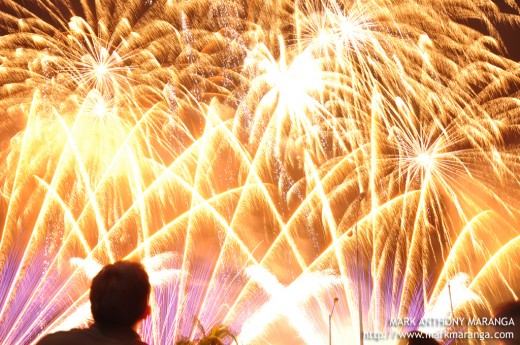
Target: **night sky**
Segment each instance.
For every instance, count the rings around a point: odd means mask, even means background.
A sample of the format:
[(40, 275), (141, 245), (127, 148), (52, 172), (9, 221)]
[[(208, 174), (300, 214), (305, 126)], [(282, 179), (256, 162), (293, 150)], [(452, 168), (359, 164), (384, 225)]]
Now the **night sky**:
[[(497, 27), (506, 49), (505, 55), (511, 59), (516, 61), (520, 61), (520, 14), (518, 8), (520, 8), (520, 0), (490, 0), (496, 4), (503, 14), (507, 14), (506, 18), (491, 18), (492, 23)], [(45, 15), (44, 11), (37, 10), (34, 0), (18, 0), (17, 2), (46, 20), (50, 20), (50, 16)], [(79, 2), (73, 1), (69, 1), (72, 5), (74, 12), (78, 15), (82, 15), (83, 11)], [(465, 23), (483, 32), (482, 25), (478, 24), (478, 20), (472, 19)], [(0, 0), (0, 6), (1, 10), (8, 13), (13, 13), (7, 7), (8, 0)], [(0, 23), (0, 34), (5, 34), (5, 30)], [(516, 4), (516, 9), (513, 4)]]
[[(507, 2), (503, 0), (492, 0), (500, 9), (503, 13), (510, 14), (512, 21), (509, 22), (505, 21), (500, 21), (497, 23), (497, 27), (500, 33), (506, 47), (508, 51), (508, 57), (516, 61), (520, 61), (520, 15), (518, 11), (505, 3)], [(514, 0), (518, 7), (520, 7), (520, 0)], [(512, 0), (509, 0), (510, 3)], [(516, 21), (512, 20), (516, 19)]]

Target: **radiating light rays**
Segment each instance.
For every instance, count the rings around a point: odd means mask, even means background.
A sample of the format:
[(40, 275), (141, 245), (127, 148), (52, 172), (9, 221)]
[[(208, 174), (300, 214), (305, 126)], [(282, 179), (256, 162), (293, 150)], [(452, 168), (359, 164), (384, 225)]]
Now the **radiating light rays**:
[[(62, 60), (66, 65), (61, 68), (77, 81), (79, 89), (96, 89), (107, 96), (111, 96), (125, 92), (115, 90), (121, 88), (124, 90), (129, 91), (128, 85), (131, 79), (127, 77), (130, 71), (130, 67), (125, 65), (125, 60), (129, 60), (131, 56), (121, 57), (118, 51), (120, 47), (114, 46), (114, 42), (104, 42), (105, 39), (96, 34), (90, 26), (81, 17), (73, 17), (69, 23), (70, 33), (67, 38), (70, 46), (63, 46), (64, 55), (70, 54), (71, 56)], [(68, 66), (69, 62), (74, 65)]]
[(338, 283), (338, 279), (336, 275), (327, 274), (327, 272), (313, 273), (307, 273), (303, 275), (290, 286), (285, 287), (278, 282), (274, 276), (261, 267), (255, 266), (251, 266), (247, 270), (253, 282), (258, 283), (268, 296), (268, 301), (250, 317), (243, 327), (240, 336), (240, 341), (246, 343), (250, 343), (256, 338), (260, 336), (268, 325), (279, 317), (284, 316), (285, 318), (297, 332), (306, 344), (323, 343), (323, 338), (319, 336), (304, 306), (312, 298), (320, 298), (321, 294), (332, 288)]
[[(376, 25), (371, 18), (376, 16), (378, 10), (377, 6), (371, 3), (366, 3), (362, 5), (358, 3), (345, 4), (341, 4), (335, 1), (326, 1), (319, 5), (313, 5), (309, 8), (304, 8), (309, 5), (302, 1), (302, 6), (304, 6), (296, 16), (301, 16), (298, 22), (299, 38), (299, 42), (302, 46), (311, 50), (317, 49), (327, 56), (338, 53), (342, 56), (350, 51), (359, 52), (364, 45), (369, 45), (373, 43), (374, 35), (377, 31), (372, 31)], [(346, 53), (341, 52), (343, 49)]]
[[(102, 264), (125, 257), (146, 262), (154, 285), (152, 317), (144, 323), (141, 332), (150, 344), (172, 344), (182, 336), (197, 337), (196, 317), (207, 328), (224, 321), (247, 343), (275, 343), (277, 334), (291, 334), (290, 343), (312, 344), (325, 342), (330, 301), (341, 296), (334, 319), (333, 341), (350, 341), (358, 334), (357, 309), (361, 307), (366, 330), (385, 330), (387, 318), (446, 313), (446, 287), (453, 287), (455, 315), (486, 313), (497, 303), (520, 295), (518, 281), (518, 179), (517, 100), (518, 64), (500, 56), (501, 42), (492, 20), (504, 17), (492, 6), (464, 1), (416, 2), (408, 1), (296, 1), (238, 2), (108, 1), (106, 6), (39, 0), (36, 9), (7, 0), (0, 11), (1, 29), (10, 34), (0, 37), (1, 168), (0, 321), (10, 327), (0, 330), (0, 342), (26, 345), (44, 333), (83, 322), (88, 313), (86, 291), (89, 281)], [(462, 23), (468, 15), (480, 19), (490, 37)], [(360, 237), (361, 257), (357, 260), (353, 232)], [(356, 302), (357, 279), (361, 279), (361, 306)], [(457, 291), (476, 298), (462, 303)]]
[[(89, 175), (92, 167), (86, 168), (84, 159), (88, 162), (88, 154), (80, 153), (73, 138), (79, 135), (73, 135), (74, 129), (70, 132), (66, 125), (58, 119), (49, 126), (48, 119), (35, 119), (35, 129), (30, 124), (26, 131), (36, 130), (45, 133), (50, 130), (55, 136), (54, 148), (48, 147), (50, 156), (49, 164), (56, 157), (51, 157), (56, 147), (63, 145), (68, 148), (64, 149), (57, 165), (47, 167), (50, 171), (43, 171), (39, 173), (44, 178), (54, 169), (56, 169), (47, 192), (40, 207), (40, 212), (32, 222), (33, 229), (41, 229), (31, 233), (21, 259), (18, 274), (28, 269), (27, 265), (41, 255), (41, 246), (45, 247), (47, 252), (46, 264), (48, 271), (44, 270), (36, 276), (41, 278), (40, 282), (29, 279), (30, 275), (23, 276), (18, 280), (13, 281), (9, 288), (6, 287), (7, 294), (3, 305), (8, 306), (15, 297), (20, 295), (20, 288), (25, 284), (25, 292), (31, 294), (31, 298), (39, 298), (33, 293), (39, 289), (27, 289), (28, 285), (40, 286), (45, 283), (46, 279), (52, 277), (52, 272), (68, 266), (61, 255), (68, 255), (70, 248), (76, 246), (76, 254), (87, 255), (91, 248), (88, 242), (92, 243), (95, 232), (79, 233), (70, 229), (79, 229), (75, 218), (78, 206), (83, 202), (74, 200), (77, 190), (73, 192), (72, 196), (67, 193), (70, 187), (66, 184), (75, 169), (70, 169), (70, 164), (79, 163), (75, 166), (78, 179), (73, 189), (84, 189), (90, 200), (96, 200), (92, 205), (90, 215), (94, 214), (94, 220), (101, 234), (106, 232), (105, 220), (110, 223), (109, 217), (105, 218), (100, 214), (104, 212), (105, 205), (97, 200), (91, 184), (91, 178), (96, 179), (94, 175)], [(64, 223), (62, 228), (55, 226), (59, 221), (61, 211), (64, 213)], [(36, 305), (29, 303), (19, 305), (20, 307), (33, 309)], [(111, 251), (103, 240), (99, 242), (108, 249), (107, 256), (113, 257)], [(5, 308), (2, 312), (3, 317), (10, 319), (12, 313), (4, 314)], [(23, 329), (18, 323), (13, 321), (13, 327)], [(34, 166), (25, 166), (34, 173)], [(52, 288), (60, 290), (60, 284)], [(33, 160), (43, 158), (34, 156)], [(40, 187), (37, 194), (41, 195)], [(6, 339), (10, 339), (8, 333)], [(3, 240), (2, 246), (6, 245)], [(72, 294), (71, 290), (66, 292)], [(17, 306), (11, 310), (16, 310)]]
[(459, 148), (462, 137), (456, 132), (452, 134), (450, 127), (440, 130), (435, 127), (429, 129), (420, 127), (417, 131), (410, 131), (401, 127), (393, 127), (390, 132), (389, 140), (395, 151), (395, 162), (399, 177), (406, 180), (406, 189), (411, 189), (417, 186), (447, 186), (459, 177), (467, 176), (467, 170), (464, 164), (470, 156), (471, 149), (467, 150)]
[(260, 142), (265, 138), (266, 131), (275, 140), (274, 153), (282, 160), (286, 154), (286, 149), (290, 147), (291, 140), (298, 141), (301, 148), (309, 147), (319, 153), (323, 151), (318, 134), (320, 125), (327, 120), (329, 116), (325, 107), (320, 104), (328, 84), (327, 77), (322, 69), (321, 62), (308, 54), (302, 54), (293, 58), (285, 54), (286, 49), (283, 42), (280, 43), (281, 55), (280, 60), (276, 61), (270, 53), (265, 51), (266, 46), (257, 46), (248, 58), (253, 59), (254, 64), (244, 66), (249, 70), (254, 71), (251, 91), (260, 93), (261, 98), (257, 105), (257, 113), (248, 130), (252, 150), (259, 146), (267, 147)]
[[(281, 60), (279, 64), (275, 62), (267, 62), (259, 64), (259, 72), (263, 74), (265, 81), (269, 86), (271, 91), (279, 93), (279, 101), (282, 113), (286, 112), (294, 117), (294, 114), (304, 115), (305, 106), (307, 103), (308, 95), (313, 91), (320, 93), (323, 92), (323, 75), (319, 62), (308, 55), (299, 55), (288, 65), (285, 54), (285, 49), (282, 44), (281, 49)], [(316, 100), (310, 98), (311, 102)], [(310, 107), (311, 112), (314, 107)]]
[[(143, 259), (143, 264), (148, 272), (152, 286), (156, 294), (160, 292), (163, 288), (179, 278), (180, 271), (172, 268), (179, 259), (177, 254), (169, 252), (163, 252), (163, 253)], [(57, 319), (55, 323), (49, 326), (56, 331), (59, 330), (66, 330), (79, 325), (88, 326), (90, 322), (90, 308), (88, 300), (88, 290)], [(94, 276), (102, 267), (102, 265), (92, 260), (84, 260), (76, 258), (71, 263), (81, 268), (81, 272), (75, 272), (75, 274), (85, 274)], [(158, 316), (156, 300), (159, 296), (153, 295), (151, 303), (154, 308), (154, 319)], [(158, 332), (156, 328), (159, 323), (156, 319), (152, 325), (154, 329), (153, 335), (157, 335)]]
[[(471, 305), (474, 308), (483, 308), (483, 302), (479, 300), (479, 296), (469, 288), (469, 276), (462, 272), (456, 275), (447, 283), (439, 294), (426, 311), (423, 317), (427, 319), (446, 320), (455, 319), (456, 315), (463, 314), (459, 310), (466, 308)], [(421, 331), (432, 334), (441, 331), (446, 328), (451, 328), (451, 325), (446, 325), (439, 324), (435, 325), (425, 325), (419, 328)], [(472, 315), (466, 312), (466, 315)]]

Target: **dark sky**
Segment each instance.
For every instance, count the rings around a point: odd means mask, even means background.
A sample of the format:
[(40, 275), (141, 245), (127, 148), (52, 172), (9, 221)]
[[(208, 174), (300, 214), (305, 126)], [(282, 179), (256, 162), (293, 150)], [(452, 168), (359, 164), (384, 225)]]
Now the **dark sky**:
[[(499, 7), (502, 12), (506, 14), (510, 14), (511, 22), (504, 21), (497, 23), (497, 27), (503, 40), (506, 47), (507, 47), (510, 58), (516, 61), (520, 61), (520, 15), (516, 9), (508, 5), (505, 0), (493, 0), (494, 3)], [(520, 0), (515, 0), (517, 7), (520, 7)]]
[[(492, 19), (493, 24), (495, 24), (502, 38), (507, 51), (506, 56), (516, 61), (520, 61), (520, 14), (518, 9), (520, 8), (520, 0), (490, 0), (499, 7), (503, 14), (507, 14), (507, 18), (498, 18)], [(50, 17), (37, 9), (34, 0), (18, 0), (17, 2), (46, 20), (50, 20)], [(82, 7), (78, 1), (74, 0), (67, 1), (72, 4), (74, 12), (79, 15), (83, 15)], [(0, 0), (0, 11), (14, 14), (8, 7), (9, 0)], [(478, 24), (474, 24), (475, 19), (472, 19), (471, 22), (466, 23), (471, 26), (475, 26), (478, 30)], [(0, 34), (4, 34), (5, 32), (0, 26)], [(65, 10), (64, 14), (65, 16), (69, 15), (68, 11)], [(54, 0), (53, 3), (59, 3), (59, 1)], [(88, 0), (86, 3), (93, 2)]]

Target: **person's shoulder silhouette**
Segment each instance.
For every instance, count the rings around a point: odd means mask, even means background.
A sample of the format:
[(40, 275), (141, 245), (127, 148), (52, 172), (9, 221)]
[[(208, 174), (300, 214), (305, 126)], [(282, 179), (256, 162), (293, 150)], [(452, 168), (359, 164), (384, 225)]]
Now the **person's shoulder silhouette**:
[(74, 329), (46, 335), (36, 345), (63, 345), (67, 344), (84, 345), (98, 345), (109, 344), (114, 345), (118, 344), (125, 345), (146, 345), (136, 332), (138, 326), (150, 313), (149, 299), (151, 288), (148, 275), (141, 263), (126, 261), (119, 261), (113, 264), (106, 265), (93, 279), (90, 292), (91, 311), (95, 323), (91, 327), (84, 329)]

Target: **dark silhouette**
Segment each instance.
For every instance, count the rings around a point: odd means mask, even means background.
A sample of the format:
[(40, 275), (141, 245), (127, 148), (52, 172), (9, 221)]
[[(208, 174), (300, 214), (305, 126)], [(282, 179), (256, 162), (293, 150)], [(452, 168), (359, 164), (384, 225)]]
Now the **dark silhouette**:
[(202, 325), (197, 318), (195, 321), (203, 335), (203, 337), (197, 340), (192, 341), (188, 339), (183, 339), (176, 342), (175, 345), (222, 345), (234, 343), (239, 344), (233, 332), (225, 325), (215, 326), (207, 333)]
[(512, 332), (512, 338), (495, 339), (498, 344), (503, 345), (507, 345), (520, 344), (520, 301), (514, 301), (506, 303), (500, 306), (494, 314), (494, 318), (503, 320), (503, 326), (495, 326), (495, 331), (502, 333), (502, 337), (506, 335), (504, 333)]
[(104, 267), (93, 279), (90, 294), (91, 309), (94, 320), (93, 325), (86, 329), (73, 329), (69, 331), (55, 333), (46, 336), (39, 341), (37, 345), (67, 345), (71, 344), (78, 345), (146, 345), (135, 331), (141, 322), (150, 314), (149, 298), (151, 289), (148, 276), (144, 268), (140, 263), (125, 261), (120, 261)]
[(398, 344), (399, 345), (439, 345), (439, 344), (435, 339), (431, 338), (428, 337), (428, 335), (422, 332), (418, 331), (413, 331), (408, 333), (407, 337), (400, 340)]
[(227, 326), (222, 325), (220, 326), (212, 328), (208, 334), (204, 334), (203, 338), (199, 339), (197, 345), (224, 345), (227, 338), (232, 342), (238, 344), (238, 342), (234, 335)]

